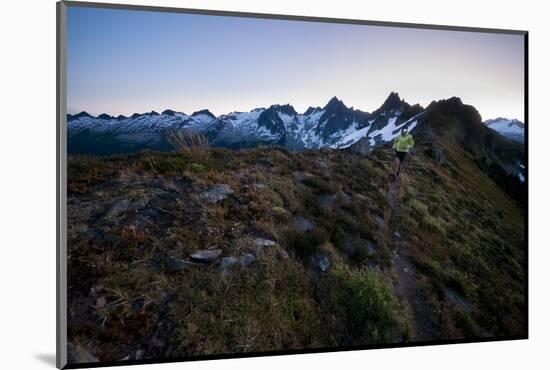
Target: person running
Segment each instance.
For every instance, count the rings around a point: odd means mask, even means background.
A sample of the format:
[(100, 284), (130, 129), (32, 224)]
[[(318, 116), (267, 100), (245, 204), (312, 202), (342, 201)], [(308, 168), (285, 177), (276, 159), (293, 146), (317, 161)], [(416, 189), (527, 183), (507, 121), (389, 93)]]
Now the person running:
[(407, 129), (405, 126), (394, 140), (392, 148), (395, 150), (396, 156), (394, 164), (394, 178), (397, 179), (399, 175), (403, 162), (407, 154), (413, 148), (414, 144), (414, 140), (411, 134), (409, 134)]

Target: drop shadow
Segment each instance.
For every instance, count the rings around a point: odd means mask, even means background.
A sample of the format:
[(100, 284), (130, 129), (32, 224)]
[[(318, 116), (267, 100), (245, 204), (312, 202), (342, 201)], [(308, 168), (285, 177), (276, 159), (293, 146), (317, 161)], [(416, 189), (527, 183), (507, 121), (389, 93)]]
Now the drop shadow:
[(48, 353), (50, 354), (34, 354), (34, 357), (42, 362), (55, 368), (56, 366), (56, 355), (54, 354)]

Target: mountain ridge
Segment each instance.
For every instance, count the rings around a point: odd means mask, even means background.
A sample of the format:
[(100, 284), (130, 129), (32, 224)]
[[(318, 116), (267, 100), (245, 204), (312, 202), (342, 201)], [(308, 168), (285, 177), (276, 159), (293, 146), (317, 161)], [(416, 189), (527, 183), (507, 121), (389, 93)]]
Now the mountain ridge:
[(136, 113), (129, 117), (114, 117), (105, 113), (95, 117), (85, 112), (68, 116), (68, 154), (83, 154), (104, 155), (135, 152), (146, 149), (164, 151), (172, 150), (172, 146), (165, 138), (169, 131), (187, 129), (206, 136), (211, 146), (234, 149), (251, 148), (263, 145), (277, 145), (289, 150), (319, 149), (323, 148), (347, 149), (367, 155), (372, 149), (392, 141), (405, 126), (414, 133), (416, 140), (430, 141), (436, 147), (441, 140), (457, 142), (475, 157), (479, 165), (498, 173), (498, 178), (504, 178), (510, 173), (524, 181), (525, 176), (523, 140), (515, 140), (493, 124), (513, 126), (515, 135), (521, 122), (512, 120), (482, 121), (481, 116), (475, 107), (463, 103), (458, 96), (431, 102), (426, 109), (418, 104), (412, 105), (403, 100), (397, 92), (391, 92), (378, 109), (371, 112), (366, 112), (349, 107), (335, 95), (322, 107), (310, 107), (303, 113), (298, 113), (291, 104), (274, 104), (266, 108), (256, 108), (248, 112), (233, 112), (216, 116), (206, 108), (189, 114), (168, 109), (160, 114), (154, 111), (140, 114)]
[(188, 128), (195, 132), (206, 135), (212, 145), (236, 149), (261, 145), (280, 145), (292, 150), (315, 149), (324, 147), (345, 148), (372, 132), (370, 143), (371, 148), (396, 136), (385, 134), (376, 138), (388, 124), (395, 129), (423, 109), (419, 105), (411, 106), (399, 97), (398, 93), (392, 92), (381, 107), (371, 113), (348, 107), (342, 100), (335, 96), (322, 107), (310, 107), (303, 113), (298, 113), (291, 104), (274, 104), (266, 108), (256, 108), (248, 112), (233, 112), (216, 116), (206, 109), (187, 114), (166, 108), (161, 114), (154, 111), (143, 113), (134, 113), (129, 118), (121, 115), (115, 118), (107, 113), (95, 117), (86, 112), (67, 116), (69, 136), (69, 153), (84, 154), (113, 154), (117, 152), (130, 152), (144, 149), (165, 150), (170, 149), (163, 137), (166, 130), (174, 130)]

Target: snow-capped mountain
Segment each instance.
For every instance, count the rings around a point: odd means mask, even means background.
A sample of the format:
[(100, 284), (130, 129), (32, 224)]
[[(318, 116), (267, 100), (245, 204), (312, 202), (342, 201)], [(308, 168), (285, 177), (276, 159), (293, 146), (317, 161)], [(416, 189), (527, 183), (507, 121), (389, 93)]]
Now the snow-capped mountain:
[(524, 127), (524, 123), (516, 119), (497, 118), (495, 119), (491, 119), (484, 122), (488, 127), (496, 131), (502, 135), (512, 140), (522, 143), (524, 142), (524, 133), (525, 129)]
[(194, 132), (204, 134), (212, 146), (235, 148), (254, 147), (260, 145), (280, 145), (293, 150), (325, 148), (347, 148), (362, 139), (367, 142), (367, 147), (373, 147), (392, 140), (402, 127), (414, 128), (423, 110), (419, 105), (411, 106), (399, 98), (398, 94), (392, 92), (380, 108), (371, 113), (365, 112), (348, 107), (340, 100), (334, 96), (324, 107), (310, 107), (303, 113), (297, 113), (291, 105), (273, 105), (268, 108), (256, 108), (249, 112), (234, 112), (216, 117), (207, 110), (201, 110), (190, 115), (168, 109), (159, 114), (155, 111), (141, 114), (136, 113), (129, 117), (122, 116), (114, 117), (104, 113), (94, 117), (85, 112), (67, 116), (68, 126), (68, 153), (99, 154), (107, 154), (138, 151), (144, 149), (167, 150), (171, 149), (165, 138), (166, 131), (188, 128)]

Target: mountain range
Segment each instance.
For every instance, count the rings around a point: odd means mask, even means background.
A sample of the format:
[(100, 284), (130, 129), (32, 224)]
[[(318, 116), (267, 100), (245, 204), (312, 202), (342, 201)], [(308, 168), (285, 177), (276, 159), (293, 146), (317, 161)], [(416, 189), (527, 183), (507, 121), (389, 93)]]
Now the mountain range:
[(68, 154), (81, 154), (104, 155), (135, 152), (146, 149), (165, 151), (174, 149), (165, 137), (167, 132), (180, 129), (188, 129), (206, 136), (211, 146), (235, 149), (251, 148), (263, 145), (276, 145), (291, 150), (317, 149), (322, 148), (346, 149), (366, 154), (376, 147), (392, 141), (405, 126), (414, 134), (416, 139), (434, 142), (444, 140), (458, 143), (474, 155), (477, 162), (482, 166), (519, 177), (522, 182), (525, 178), (523, 135), (524, 124), (519, 121), (500, 118), (483, 122), (479, 113), (474, 107), (465, 104), (457, 97), (433, 102), (426, 108), (417, 105), (411, 105), (392, 92), (378, 109), (368, 113), (347, 106), (335, 96), (323, 107), (310, 107), (303, 113), (299, 113), (290, 105), (273, 105), (267, 108), (257, 108), (247, 112), (234, 112), (216, 116), (207, 109), (188, 114), (168, 109), (162, 112), (135, 113), (129, 117), (104, 114), (95, 117), (85, 112), (68, 116)]
[(96, 117), (84, 112), (67, 116), (68, 126), (68, 151), (72, 154), (108, 154), (132, 152), (144, 149), (164, 150), (172, 148), (165, 139), (165, 131), (189, 128), (194, 132), (203, 134), (208, 138), (210, 145), (235, 149), (255, 147), (261, 145), (279, 145), (291, 150), (316, 149), (325, 147), (336, 148), (346, 148), (363, 138), (368, 138), (370, 147), (392, 140), (401, 127), (414, 128), (423, 110), (419, 105), (411, 106), (399, 97), (397, 93), (392, 92), (378, 109), (370, 113), (348, 107), (335, 96), (323, 107), (310, 107), (303, 113), (297, 113), (291, 105), (273, 105), (267, 108), (257, 108), (247, 112), (233, 112), (216, 117), (208, 110), (197, 111), (190, 115), (168, 109), (159, 114), (154, 111), (147, 113), (115, 117), (104, 113)]
[(524, 143), (524, 132), (525, 130), (524, 123), (516, 119), (510, 119), (499, 117), (499, 118), (487, 120), (484, 123), (490, 128), (498, 132), (502, 135), (512, 140), (522, 143)]

